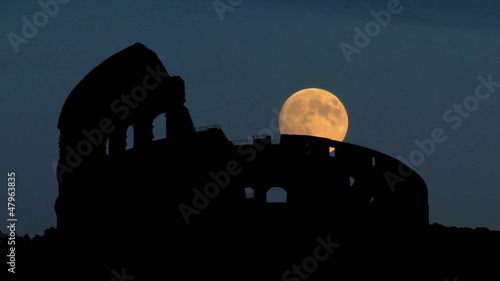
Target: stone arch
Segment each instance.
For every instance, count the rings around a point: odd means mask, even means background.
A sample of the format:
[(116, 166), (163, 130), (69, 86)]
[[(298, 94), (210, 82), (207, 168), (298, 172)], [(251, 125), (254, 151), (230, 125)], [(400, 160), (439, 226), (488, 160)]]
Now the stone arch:
[(131, 125), (127, 127), (125, 135), (125, 150), (127, 150), (135, 147), (135, 129), (133, 125)]
[(254, 199), (255, 197), (255, 192), (253, 188), (249, 186), (248, 186), (244, 188), (244, 192), (245, 198), (250, 199)]
[(159, 113), (153, 120), (152, 127), (153, 125), (153, 133), (152, 131), (153, 137), (153, 141), (155, 140), (162, 139), (167, 137), (167, 122), (166, 113)]
[(286, 203), (287, 199), (287, 191), (281, 187), (276, 186), (269, 189), (266, 194), (266, 201), (269, 203)]

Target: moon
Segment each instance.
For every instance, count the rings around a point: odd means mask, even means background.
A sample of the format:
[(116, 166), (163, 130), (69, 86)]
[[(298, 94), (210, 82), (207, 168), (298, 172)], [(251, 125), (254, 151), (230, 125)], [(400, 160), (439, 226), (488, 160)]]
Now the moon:
[[(348, 125), (348, 117), (346, 109), (338, 97), (331, 93), (325, 90), (316, 88), (308, 88), (299, 91), (290, 96), (283, 105), (279, 115), (279, 129), (281, 134), (290, 134), (307, 135), (321, 137), (339, 141), (343, 141), (347, 133)], [(329, 151), (332, 152), (333, 148)]]

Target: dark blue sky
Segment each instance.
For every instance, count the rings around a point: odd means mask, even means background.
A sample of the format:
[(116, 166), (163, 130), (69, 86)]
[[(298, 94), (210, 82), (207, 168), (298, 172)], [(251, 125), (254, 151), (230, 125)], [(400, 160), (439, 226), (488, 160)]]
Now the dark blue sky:
[[(51, 163), (58, 160), (58, 131), (56, 127), (61, 108), (70, 91), (92, 68), (111, 55), (136, 42), (141, 42), (157, 53), (171, 75), (181, 76), (186, 81), (187, 103), (196, 126), (219, 124), (231, 140), (245, 139), (267, 127), (288, 96), (303, 88), (316, 87), (336, 93), (348, 110), (350, 125), (346, 141), (374, 149), (395, 157), (413, 158), (414, 168), (426, 180), (429, 190), (430, 221), (448, 225), (476, 227), (483, 226), (500, 230), (500, 188), (497, 177), (500, 166), (500, 151), (497, 147), (500, 132), (497, 120), (500, 113), (500, 86), (490, 86), (492, 93), (484, 85), (480, 90), (480, 99), (475, 96), (479, 76), (500, 82), (500, 4), (495, 1), (402, 1), (386, 26), (372, 30), (372, 38), (347, 60), (339, 46), (343, 42), (355, 46), (356, 26), (362, 30), (374, 20), (371, 11), (387, 10), (388, 1), (345, 1), (341, 4), (330, 1), (233, 1), (221, 0), (217, 3), (240, 4), (220, 16), (211, 1), (107, 1), (103, 3), (92, 1), (60, 1), (59, 10), (44, 18), (42, 8), (34, 1), (23, 2), (7, 0), (0, 11), (2, 39), (0, 43), (0, 86), (1, 153), (0, 169), (5, 179), (0, 198), (3, 216), (7, 214), (6, 184), (7, 172), (13, 170), (17, 173), (18, 189), (17, 197), (18, 233), (34, 235), (55, 224), (54, 201), (57, 195), (57, 183)], [(442, 129), (448, 137), (427, 156), (420, 151), (414, 140), (429, 139), (436, 128)], [(12, 33), (23, 37), (23, 16), (32, 23), (34, 15), (40, 27), (16, 47), (11, 44)], [(465, 100), (464, 112), (456, 111)], [(88, 208), (99, 208), (90, 202)]]

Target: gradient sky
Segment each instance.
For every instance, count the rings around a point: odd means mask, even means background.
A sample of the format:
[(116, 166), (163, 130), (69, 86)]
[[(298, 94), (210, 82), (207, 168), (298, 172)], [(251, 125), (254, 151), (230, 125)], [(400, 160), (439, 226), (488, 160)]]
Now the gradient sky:
[[(231, 141), (245, 139), (268, 127), (288, 96), (303, 88), (316, 87), (336, 93), (348, 110), (350, 124), (346, 141), (371, 148), (395, 157), (407, 157), (418, 148), (414, 141), (430, 138), (434, 129), (441, 128), (447, 137), (415, 170), (425, 179), (429, 190), (430, 221), (450, 226), (487, 227), (500, 231), (500, 189), (497, 173), (500, 167), (499, 139), (500, 87), (477, 105), (455, 130), (457, 112), (448, 116), (453, 122), (442, 117), (445, 112), (466, 100), (471, 102), (480, 76), (500, 82), (500, 3), (496, 1), (416, 1), (401, 1), (402, 10), (364, 46), (347, 61), (339, 46), (343, 42), (354, 46), (355, 27), (362, 29), (374, 19), (370, 12), (386, 9), (388, 1), (296, 1), (219, 1), (240, 4), (220, 16), (211, 1), (70, 1), (59, 8), (26, 44), (19, 45), (17, 54), (7, 37), (10, 32), (22, 36), (23, 16), (31, 21), (42, 10), (36, 1), (2, 1), (0, 33), (0, 86), (1, 153), (0, 170), (4, 179), (0, 194), (1, 217), (7, 217), (7, 171), (17, 172), (17, 196), (18, 234), (38, 234), (57, 223), (53, 207), (57, 192), (57, 183), (52, 164), (58, 157), (58, 139), (57, 120), (63, 104), (69, 93), (88, 72), (108, 57), (136, 42), (141, 42), (157, 53), (171, 75), (181, 76), (186, 82), (187, 105), (196, 126), (219, 124)], [(89, 208), (99, 208), (89, 201)], [(1, 229), (6, 232), (6, 221)]]

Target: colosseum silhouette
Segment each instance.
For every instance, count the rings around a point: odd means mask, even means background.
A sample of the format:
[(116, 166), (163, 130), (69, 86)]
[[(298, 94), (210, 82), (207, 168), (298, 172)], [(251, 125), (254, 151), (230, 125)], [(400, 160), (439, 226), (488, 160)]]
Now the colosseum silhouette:
[[(218, 125), (196, 128), (185, 105), (185, 86), (182, 78), (170, 75), (156, 54), (138, 42), (108, 58), (87, 74), (70, 93), (62, 109), (59, 120), (59, 161), (57, 171), (59, 193), (56, 201), (57, 227), (61, 235), (61, 257), (83, 256), (88, 261), (86, 274), (108, 280), (114, 277), (109, 270), (126, 268), (126, 272), (138, 280), (153, 280), (181, 277), (185, 280), (213, 279), (226, 280), (371, 280), (378, 277), (387, 280), (448, 280), (472, 280), (483, 273), (490, 277), (492, 268), (482, 255), (498, 243), (483, 245), (454, 245), (464, 237), (471, 241), (494, 233), (488, 230), (450, 228), (429, 224), (428, 192), (425, 181), (407, 165), (383, 153), (353, 144), (310, 136), (281, 135), (279, 141), (267, 136), (255, 136), (247, 144), (229, 140)], [(166, 118), (165, 138), (153, 139), (154, 118)], [(61, 262), (68, 271), (77, 270), (82, 265), (65, 258)]]

